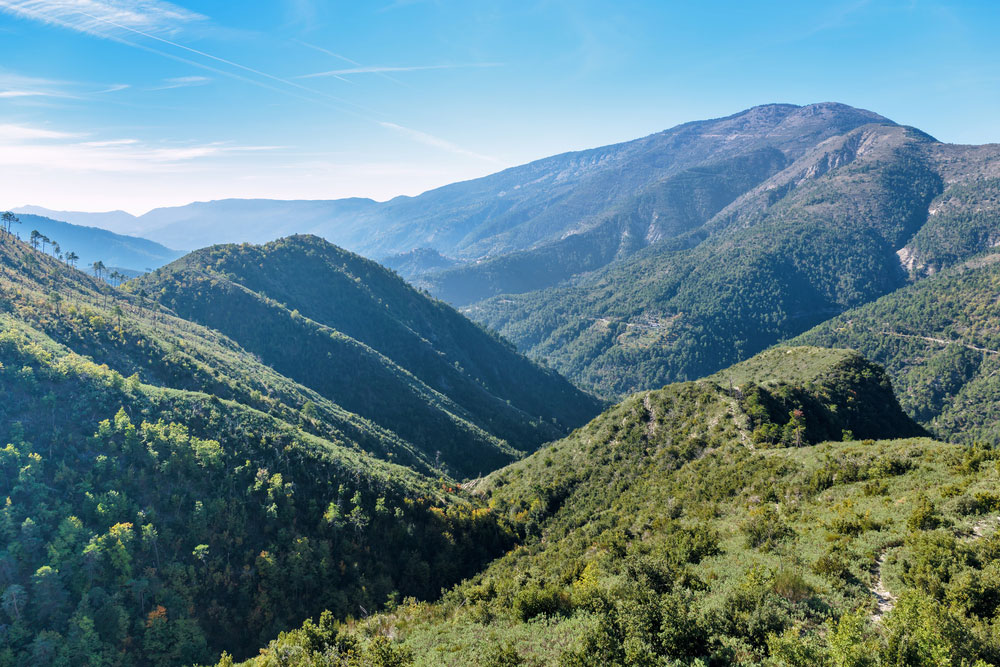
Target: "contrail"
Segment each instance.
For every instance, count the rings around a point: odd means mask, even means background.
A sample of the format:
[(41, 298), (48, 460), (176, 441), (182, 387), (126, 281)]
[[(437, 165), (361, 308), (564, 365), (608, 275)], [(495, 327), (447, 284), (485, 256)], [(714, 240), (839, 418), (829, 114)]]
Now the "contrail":
[(326, 97), (341, 104), (345, 104), (373, 114), (378, 113), (373, 110), (332, 95), (327, 94), (297, 83), (241, 64), (155, 35), (97, 16), (79, 10), (75, 10), (78, 14), (139, 35), (195, 54), (251, 73), (322, 97)]
[[(334, 52), (322, 47), (318, 46), (296, 39), (292, 40), (307, 47), (339, 59), (357, 67), (363, 66), (362, 64), (345, 56)], [(385, 73), (377, 73), (380, 77), (407, 88), (413, 88), (410, 85)], [(353, 84), (356, 83), (345, 77), (337, 75), (330, 75), (339, 80)]]
[(334, 76), (342, 79), (342, 75), (370, 73), (379, 74), (390, 72), (402, 72), (467, 68), (475, 68), (498, 67), (498, 63), (470, 63), (465, 64), (424, 65), (418, 66), (363, 66), (308, 74), (297, 76), (298, 79)]

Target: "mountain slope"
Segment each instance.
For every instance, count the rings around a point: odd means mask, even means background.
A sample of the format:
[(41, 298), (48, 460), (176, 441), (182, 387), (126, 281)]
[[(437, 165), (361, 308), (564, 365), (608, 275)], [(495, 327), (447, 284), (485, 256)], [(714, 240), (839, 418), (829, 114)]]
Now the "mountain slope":
[[(4, 235), (0, 240), (0, 443), (0, 473), (6, 502), (0, 513), (0, 663), (158, 665), (203, 663), (224, 649), (242, 657), (281, 631), (326, 608), (341, 617), (383, 604), (393, 594), (428, 596), (469, 574), (507, 545), (512, 537), (479, 504), (452, 491), (453, 485), (414, 445), (274, 372), (226, 337), (168, 313), (140, 295), (122, 292)], [(385, 461), (399, 457), (427, 474)]]
[(104, 229), (73, 224), (37, 215), (19, 214), (21, 222), (19, 229), (21, 236), (27, 239), (31, 230), (36, 230), (59, 244), (63, 253), (74, 252), (79, 256), (78, 266), (88, 267), (97, 261), (102, 261), (104, 265), (140, 272), (161, 266), (180, 257), (182, 253), (143, 238), (116, 234)]
[[(641, 188), (629, 196), (612, 199), (607, 210), (579, 223), (575, 229), (560, 232), (559, 239), (545, 241), (526, 250), (504, 252), (480, 261), (422, 277), (417, 283), (444, 300), (461, 305), (502, 293), (521, 293), (554, 285), (577, 274), (601, 268), (616, 259), (626, 257), (648, 245), (664, 239), (672, 239), (700, 226), (737, 197), (784, 167), (788, 158), (776, 147), (746, 151), (732, 158), (709, 162), (675, 173), (671, 169), (665, 178)], [(609, 184), (601, 184), (610, 193), (617, 190)], [(553, 218), (554, 214), (550, 209), (545, 215)], [(552, 210), (561, 211), (561, 202)]]
[(541, 369), (443, 303), (432, 301), (377, 264), (340, 249), (316, 237), (296, 236), (263, 246), (219, 246), (196, 252), (135, 282), (135, 289), (143, 289), (181, 316), (222, 332), (279, 372), (340, 405), (403, 436), (460, 475), (469, 476), (503, 464), (578, 425), (598, 411), (598, 403), (552, 372)]
[(722, 211), (682, 243), (664, 241), (565, 287), (494, 298), (466, 309), (468, 313), (571, 377), (610, 396), (709, 373), (803, 330), (851, 306), (867, 302), (906, 283), (895, 252), (920, 227), (927, 204), (942, 189), (922, 150), (926, 136), (899, 126), (865, 126), (828, 141)]
[(1000, 256), (987, 255), (945, 271), (825, 322), (793, 340), (798, 343), (852, 347), (883, 365), (891, 375), (905, 410), (941, 438), (968, 443), (977, 441), (993, 443), (1000, 441), (1000, 390), (996, 381), (1000, 360), (1000, 313), (996, 301), (1000, 286)]
[[(820, 443), (830, 431), (804, 435), (800, 446), (752, 446), (750, 427), (770, 411), (760, 396), (791, 399), (770, 416), (880, 437), (916, 435), (920, 429), (903, 415), (882, 370), (849, 351), (800, 348), (774, 350), (708, 379), (636, 394), (568, 437), (469, 486), (521, 530), (522, 542), (475, 577), (455, 587), (434, 604), (412, 603), (354, 624), (312, 623), (277, 640), (251, 665), (306, 664), (325, 651), (353, 666), (348, 653), (392, 655), (397, 664), (484, 665), (790, 664), (794, 665), (901, 664), (996, 664), (1000, 648), (990, 628), (997, 609), (996, 456), (992, 450), (944, 444), (921, 438)], [(797, 400), (802, 415), (787, 414)]]

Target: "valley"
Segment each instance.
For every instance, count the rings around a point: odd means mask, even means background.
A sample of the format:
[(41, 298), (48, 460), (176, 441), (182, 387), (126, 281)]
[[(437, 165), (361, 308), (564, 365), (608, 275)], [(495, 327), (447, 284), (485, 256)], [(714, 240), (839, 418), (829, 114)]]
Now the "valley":
[[(459, 665), (1000, 665), (998, 551), (1000, 406), (996, 146), (952, 146), (866, 110), (826, 103), (764, 105), (721, 119), (688, 123), (636, 141), (557, 156), (410, 197), (321, 201), (228, 200), (153, 211), (145, 215), (57, 213), (31, 207), (15, 233), (0, 232), (0, 498), (0, 665)], [(70, 245), (95, 255), (75, 267)], [(110, 267), (150, 261), (130, 276)]]

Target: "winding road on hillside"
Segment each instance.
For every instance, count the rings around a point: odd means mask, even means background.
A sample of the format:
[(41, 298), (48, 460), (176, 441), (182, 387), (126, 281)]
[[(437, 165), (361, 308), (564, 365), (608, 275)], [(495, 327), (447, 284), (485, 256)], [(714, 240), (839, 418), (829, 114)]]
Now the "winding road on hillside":
[(943, 345), (959, 345), (971, 350), (994, 355), (1000, 355), (1000, 351), (993, 350), (957, 341), (925, 336), (923, 336), (886, 331), (880, 331), (879, 334), (902, 338), (912, 339), (916, 339)]

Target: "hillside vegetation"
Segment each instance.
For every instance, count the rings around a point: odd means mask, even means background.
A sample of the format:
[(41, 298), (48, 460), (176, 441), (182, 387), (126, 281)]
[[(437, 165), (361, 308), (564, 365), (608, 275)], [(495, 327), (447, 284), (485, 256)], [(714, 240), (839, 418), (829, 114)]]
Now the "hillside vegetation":
[(221, 332), (280, 373), (345, 408), (395, 432), (459, 476), (472, 476), (499, 466), (584, 422), (599, 410), (599, 404), (553, 372), (537, 366), (445, 304), (426, 298), (382, 266), (340, 249), (316, 237), (295, 236), (262, 246), (221, 246), (201, 250), (136, 281), (133, 289), (147, 291), (152, 297), (181, 316)]
[(795, 339), (798, 343), (851, 347), (884, 366), (891, 376), (905, 411), (940, 437), (957, 442), (1000, 442), (1000, 384), (996, 379), (1000, 363), (1000, 309), (996, 301), (1000, 290), (1000, 256), (988, 255), (945, 271), (825, 322)]
[[(4, 489), (0, 523), (0, 664), (176, 665), (206, 662), (224, 651), (245, 658), (277, 634), (328, 608), (340, 619), (409, 595), (425, 599), (477, 570), (516, 539), (512, 531), (447, 475), (445, 457), (347, 409), (271, 367), (229, 337), (178, 316), (157, 303), (140, 283), (118, 290), (4, 234), (0, 238), (0, 440), (0, 488)], [(501, 350), (492, 378), (498, 386), (516, 384), (498, 377), (508, 367), (557, 381), (469, 323), (480, 336), (478, 352), (491, 343)], [(415, 293), (432, 315), (440, 311), (455, 319), (452, 334), (463, 331), (458, 314)], [(474, 458), (478, 445), (501, 440), (482, 435), (459, 450)], [(305, 341), (291, 337), (283, 343), (301, 350)], [(410, 414), (415, 434), (423, 413)], [(531, 433), (543, 427), (536, 421), (523, 429)], [(543, 398), (532, 407), (546, 415)], [(502, 443), (511, 459), (519, 453)]]
[[(300, 202), (232, 200), (156, 210), (138, 218), (117, 211), (114, 223), (171, 237), (225, 238), (238, 226), (269, 243), (205, 247), (126, 283), (102, 280), (0, 232), (0, 665), (248, 665), (255, 667), (455, 665), (876, 667), (1000, 665), (1000, 374), (1000, 254), (1000, 148), (953, 146), (864, 110), (820, 105), (765, 105), (722, 119), (690, 123), (632, 142), (558, 156), (410, 198)], [(308, 233), (269, 240), (284, 230), (336, 233), (389, 263), (395, 271)]]
[(1000, 651), (992, 627), (1000, 586), (994, 572), (997, 555), (997, 460), (992, 450), (943, 444), (919, 436), (920, 429), (903, 415), (882, 370), (850, 352), (797, 348), (771, 352), (709, 379), (636, 394), (568, 437), (467, 487), (516, 527), (521, 544), (433, 604), (406, 601), (394, 611), (343, 625), (324, 618), (278, 639), (252, 664), (583, 665), (769, 664), (778, 665), (889, 665), (996, 664)]

